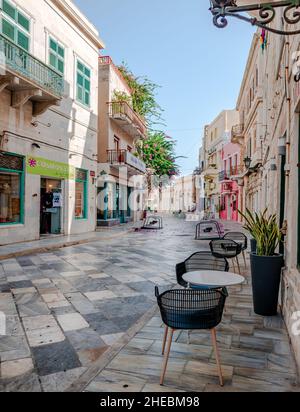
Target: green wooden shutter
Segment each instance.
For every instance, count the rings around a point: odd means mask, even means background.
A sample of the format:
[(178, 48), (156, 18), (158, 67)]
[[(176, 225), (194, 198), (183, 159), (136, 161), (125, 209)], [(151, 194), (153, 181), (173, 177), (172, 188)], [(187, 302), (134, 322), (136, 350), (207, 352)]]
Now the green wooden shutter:
[(16, 8), (8, 2), (5, 0), (3, 0), (3, 9), (4, 13), (5, 13), (13, 19), (16, 20)]
[(21, 47), (27, 51), (29, 51), (29, 40), (28, 36), (27, 36), (20, 31), (18, 31), (18, 33), (17, 44)]
[(15, 27), (10, 23), (7, 20), (3, 19), (2, 22), (2, 33), (14, 42), (15, 40)]
[(30, 23), (29, 19), (24, 16), (24, 15), (19, 12), (18, 13), (18, 24), (22, 27), (28, 32), (30, 31)]

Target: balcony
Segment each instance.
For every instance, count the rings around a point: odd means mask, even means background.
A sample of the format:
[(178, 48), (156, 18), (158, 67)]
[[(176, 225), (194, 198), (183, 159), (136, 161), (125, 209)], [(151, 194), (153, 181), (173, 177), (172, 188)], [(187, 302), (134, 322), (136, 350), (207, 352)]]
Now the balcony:
[(230, 179), (230, 171), (227, 171), (223, 170), (223, 171), (219, 173), (219, 182), (229, 181)]
[(107, 151), (108, 157), (108, 163), (114, 166), (118, 167), (127, 166), (133, 172), (138, 172), (142, 174), (146, 174), (146, 166), (144, 162), (135, 156), (130, 152), (126, 150), (109, 150)]
[(64, 82), (63, 77), (54, 70), (21, 48), (10, 41), (0, 34), (0, 65), (1, 69), (0, 76), (0, 92), (6, 88), (12, 92), (12, 107), (17, 108), (22, 106), (30, 99), (33, 104), (33, 116), (37, 116), (45, 112), (51, 105), (58, 105), (62, 97), (64, 89)]
[(144, 139), (147, 133), (147, 129), (146, 125), (144, 121), (132, 108), (128, 103), (124, 102), (112, 102), (108, 104), (109, 110), (109, 114), (110, 118), (116, 122), (123, 131), (129, 135), (134, 139)]
[(243, 142), (245, 130), (244, 124), (240, 124), (232, 127), (231, 142), (237, 144), (242, 144)]

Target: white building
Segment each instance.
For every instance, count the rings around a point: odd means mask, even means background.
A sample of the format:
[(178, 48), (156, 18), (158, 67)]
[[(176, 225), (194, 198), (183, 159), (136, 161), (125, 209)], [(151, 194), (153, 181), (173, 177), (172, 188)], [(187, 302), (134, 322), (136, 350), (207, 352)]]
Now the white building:
[(104, 48), (97, 31), (70, 0), (0, 0), (0, 237), (0, 243), (4, 244), (39, 239), (41, 235), (58, 234), (76, 234), (95, 230), (96, 220), (96, 191), (95, 180), (97, 169), (98, 89), (98, 61), (99, 49)]

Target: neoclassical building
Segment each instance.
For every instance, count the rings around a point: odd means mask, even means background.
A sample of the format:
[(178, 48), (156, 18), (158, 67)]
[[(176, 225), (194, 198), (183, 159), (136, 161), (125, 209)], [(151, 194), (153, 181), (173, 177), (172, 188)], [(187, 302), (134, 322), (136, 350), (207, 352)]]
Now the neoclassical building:
[(0, 243), (5, 244), (38, 239), (42, 236), (65, 234), (76, 234), (95, 230), (96, 222), (96, 191), (98, 112), (98, 62), (99, 50), (104, 47), (96, 29), (70, 0), (0, 0), (0, 7)]

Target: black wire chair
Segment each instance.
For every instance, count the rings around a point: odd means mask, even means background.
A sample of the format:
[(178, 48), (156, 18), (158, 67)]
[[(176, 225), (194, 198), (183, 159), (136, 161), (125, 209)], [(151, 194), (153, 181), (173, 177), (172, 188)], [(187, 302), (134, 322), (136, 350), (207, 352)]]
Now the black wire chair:
[(221, 226), (218, 221), (212, 220), (206, 220), (208, 221), (203, 221), (197, 224), (196, 229), (195, 241), (196, 240), (208, 240), (221, 239), (224, 235), (224, 231), (223, 231)]
[(234, 241), (242, 246), (242, 252), (245, 266), (246, 268), (246, 257), (245, 252), (248, 248), (248, 239), (246, 235), (240, 232), (229, 232), (222, 238), (225, 239), (230, 239)]
[[(216, 327), (221, 323), (226, 299), (228, 295), (226, 289), (220, 290), (193, 290), (189, 289), (173, 290), (167, 291), (160, 295), (158, 287), (156, 287), (155, 292), (163, 321), (166, 326), (163, 342), (162, 353), (165, 357), (161, 375), (160, 384), (163, 385), (168, 363), (174, 331), (179, 330), (211, 330), (212, 340), (216, 355), (220, 385), (223, 386), (223, 379), (220, 359), (216, 336)], [(169, 336), (166, 354), (165, 351), (168, 335)]]
[(221, 239), (219, 240), (214, 240), (210, 242), (210, 248), (213, 255), (217, 258), (222, 258), (231, 259), (232, 261), (234, 271), (235, 269), (235, 265), (234, 260), (236, 260), (237, 265), (239, 273), (240, 275), (241, 273), (240, 266), (239, 262), (238, 257), (242, 252), (242, 246), (234, 241), (230, 239)]
[(157, 216), (150, 216), (145, 219), (143, 224), (142, 229), (149, 230), (159, 230), (163, 229), (163, 220), (161, 217)]
[(215, 257), (211, 252), (207, 251), (202, 252), (196, 252), (183, 262), (176, 265), (176, 272), (177, 280), (178, 284), (186, 288), (188, 287), (188, 283), (183, 279), (183, 275), (189, 272), (200, 270), (205, 270), (224, 271), (229, 272), (229, 266), (228, 262), (224, 257), (220, 258)]

